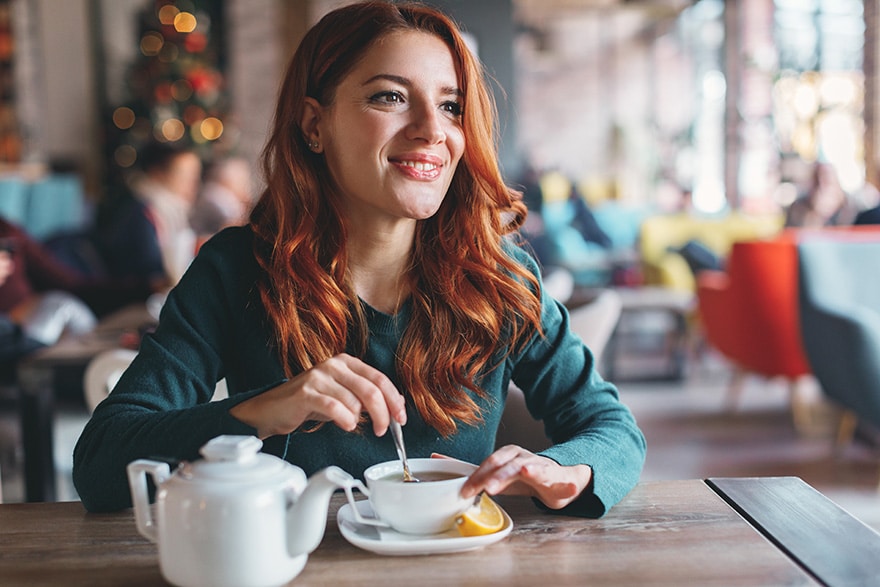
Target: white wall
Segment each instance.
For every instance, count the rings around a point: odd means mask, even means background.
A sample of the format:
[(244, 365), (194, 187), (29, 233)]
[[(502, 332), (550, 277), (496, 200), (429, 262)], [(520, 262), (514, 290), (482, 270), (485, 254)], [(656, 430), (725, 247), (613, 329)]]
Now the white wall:
[(39, 126), (32, 149), (48, 162), (56, 159), (71, 160), (79, 165), (91, 183), (100, 163), (100, 151), (97, 146), (97, 116), (93, 59), (91, 54), (92, 32), (89, 17), (88, 0), (36, 0), (35, 29), (38, 33), (37, 66), (36, 91), (43, 95), (30, 97), (43, 103), (45, 108), (36, 122)]

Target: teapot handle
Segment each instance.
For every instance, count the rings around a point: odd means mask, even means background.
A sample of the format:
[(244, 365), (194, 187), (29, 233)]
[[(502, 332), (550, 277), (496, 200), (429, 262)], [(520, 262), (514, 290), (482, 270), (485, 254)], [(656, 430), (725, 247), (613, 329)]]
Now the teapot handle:
[(152, 516), (149, 499), (146, 475), (148, 473), (152, 475), (154, 482), (157, 487), (171, 477), (170, 467), (167, 463), (143, 459), (131, 462), (127, 467), (127, 472), (132, 498), (138, 531), (151, 542), (156, 543), (158, 538), (156, 524)]

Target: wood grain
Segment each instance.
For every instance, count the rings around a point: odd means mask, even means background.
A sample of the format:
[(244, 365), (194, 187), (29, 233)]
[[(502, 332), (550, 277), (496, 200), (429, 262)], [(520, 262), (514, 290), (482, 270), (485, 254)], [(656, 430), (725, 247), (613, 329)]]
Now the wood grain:
[(826, 586), (880, 586), (880, 534), (854, 517), (797, 477), (763, 478), (713, 478), (706, 481), (712, 487), (764, 535)]
[[(406, 585), (410, 587), (501, 584), (506, 586), (631, 585), (815, 585), (814, 580), (746, 522), (701, 480), (642, 483), (602, 519), (592, 520), (542, 513), (526, 498), (501, 497), (497, 500), (514, 519), (515, 529), (506, 539), (477, 551), (453, 554), (406, 557), (382, 556), (353, 547), (339, 534), (334, 512), (344, 503), (342, 495), (334, 496), (326, 535), (293, 585)], [(0, 585), (165, 585), (159, 573), (156, 547), (138, 535), (131, 510), (107, 515), (87, 514), (78, 502), (0, 505)]]

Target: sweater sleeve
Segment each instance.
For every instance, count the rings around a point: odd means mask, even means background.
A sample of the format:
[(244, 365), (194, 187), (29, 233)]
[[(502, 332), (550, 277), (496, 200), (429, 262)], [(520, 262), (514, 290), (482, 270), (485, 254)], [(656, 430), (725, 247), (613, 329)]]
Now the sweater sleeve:
[[(542, 319), (543, 335), (535, 335), (526, 347), (514, 357), (513, 380), (524, 392), (528, 409), (535, 418), (542, 420), (553, 445), (540, 453), (566, 466), (584, 464), (592, 467), (593, 477), (590, 490), (559, 513), (600, 518), (638, 483), (644, 462), (646, 447), (645, 439), (628, 407), (621, 402), (616, 386), (603, 379), (597, 370), (593, 355), (580, 338), (570, 330), (569, 317), (565, 307), (545, 293), (542, 286)], [(524, 263), (538, 274), (533, 260), (522, 252)]]
[[(255, 430), (229, 415), (230, 407), (279, 383), (278, 371), (266, 365), (255, 365), (260, 377), (248, 377), (234, 371), (236, 362), (223, 359), (235, 355), (250, 335), (240, 330), (253, 322), (246, 309), (249, 305), (244, 294), (253, 285), (253, 272), (248, 263), (235, 261), (250, 254), (249, 245), (241, 239), (234, 243), (225, 237), (217, 240), (228, 241), (225, 252), (213, 243), (207, 244), (189, 271), (167, 298), (156, 333), (144, 337), (138, 354), (108, 398), (97, 407), (75, 446), (73, 474), (75, 486), (86, 508), (91, 511), (108, 511), (130, 507), (131, 501), (125, 470), (128, 463), (139, 458), (190, 460), (197, 457), (199, 448), (207, 441), (220, 434), (254, 434)], [(217, 381), (223, 376), (230, 384), (230, 398), (215, 402), (210, 401)]]

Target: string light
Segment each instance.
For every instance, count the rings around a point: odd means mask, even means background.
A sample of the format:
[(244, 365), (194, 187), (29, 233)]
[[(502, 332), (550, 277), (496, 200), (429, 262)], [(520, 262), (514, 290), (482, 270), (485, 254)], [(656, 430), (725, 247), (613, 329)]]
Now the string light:
[(131, 167), (135, 162), (137, 158), (137, 151), (132, 145), (121, 145), (114, 150), (114, 160), (119, 167), (126, 168)]
[(159, 19), (161, 24), (169, 26), (174, 24), (175, 17), (180, 13), (179, 9), (175, 6), (171, 4), (166, 4), (159, 9), (158, 14)]
[(199, 124), (201, 133), (207, 140), (212, 141), (217, 139), (223, 134), (224, 126), (221, 120), (215, 117), (207, 117)]
[(153, 31), (148, 31), (143, 36), (140, 43), (140, 47), (141, 51), (144, 55), (149, 57), (158, 55), (164, 44), (164, 37), (159, 32)]
[(196, 29), (197, 25), (197, 19), (192, 13), (186, 12), (179, 12), (174, 18), (173, 22), (175, 30), (180, 33), (190, 33)]
[(175, 118), (170, 118), (161, 123), (160, 130), (161, 135), (160, 138), (170, 142), (176, 141), (182, 138), (185, 132), (185, 127), (182, 121)]
[(125, 107), (120, 107), (115, 109), (112, 116), (112, 120), (117, 127), (122, 130), (126, 130), (132, 127), (136, 119), (135, 113), (131, 108)]

